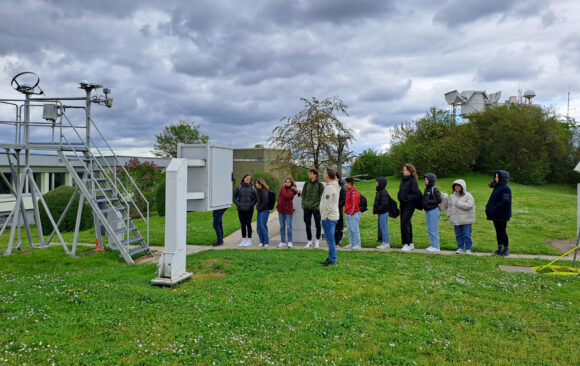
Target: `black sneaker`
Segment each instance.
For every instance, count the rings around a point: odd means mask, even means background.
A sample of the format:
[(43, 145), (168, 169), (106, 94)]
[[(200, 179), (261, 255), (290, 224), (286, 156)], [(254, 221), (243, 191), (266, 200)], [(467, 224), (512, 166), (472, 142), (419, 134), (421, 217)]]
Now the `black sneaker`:
[(326, 267), (336, 265), (336, 263), (331, 263), (333, 262), (329, 261), (321, 265), (324, 267)]
[(215, 247), (223, 245), (223, 242), (216, 242), (212, 244), (212, 247)]
[(328, 258), (324, 261), (319, 263), (322, 265), (327, 265), (325, 264), (330, 263), (330, 261)]

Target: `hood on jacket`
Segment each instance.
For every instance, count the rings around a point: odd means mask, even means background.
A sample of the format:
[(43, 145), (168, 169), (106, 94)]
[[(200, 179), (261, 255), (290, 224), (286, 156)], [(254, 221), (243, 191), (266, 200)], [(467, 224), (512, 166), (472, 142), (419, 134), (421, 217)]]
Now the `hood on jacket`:
[(376, 187), (376, 191), (378, 192), (383, 190), (386, 188), (387, 184), (387, 179), (384, 177), (377, 177), (376, 180), (378, 182), (378, 186)]
[(429, 185), (428, 183), (427, 188), (431, 188), (431, 187), (435, 186), (437, 179), (436, 175), (432, 173), (428, 173), (424, 175), (424, 178), (427, 178), (429, 181)]
[(462, 187), (462, 194), (466, 192), (466, 182), (462, 179), (458, 179), (454, 181), (452, 185), (452, 191), (455, 192), (455, 185), (458, 185)]
[(496, 185), (498, 186), (507, 185), (509, 182), (510, 175), (508, 171), (502, 170), (496, 170), (494, 173), (494, 178), (495, 180), (495, 175), (498, 174), (499, 180), (497, 184)]

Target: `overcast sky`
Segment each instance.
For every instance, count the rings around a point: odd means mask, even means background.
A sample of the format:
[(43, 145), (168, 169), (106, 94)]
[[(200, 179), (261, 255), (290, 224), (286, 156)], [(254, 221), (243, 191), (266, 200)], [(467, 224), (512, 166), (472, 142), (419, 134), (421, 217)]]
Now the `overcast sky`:
[(10, 88), (10, 81), (17, 72), (34, 71), (40, 76), (42, 89), (50, 96), (73, 96), (78, 94), (78, 81), (85, 80), (99, 82), (112, 89), (114, 108), (96, 107), (95, 119), (119, 153), (150, 154), (156, 136), (167, 124), (181, 120), (196, 121), (215, 144), (236, 147), (247, 147), (266, 142), (281, 118), (294, 115), (303, 108), (300, 98), (339, 96), (347, 105), (350, 116), (341, 119), (358, 134), (352, 149), (359, 152), (366, 148), (385, 149), (390, 141), (390, 127), (420, 117), (432, 106), (448, 109), (443, 93), (453, 90), (471, 90), (502, 91), (501, 102), (521, 90), (533, 89), (536, 93), (535, 103), (556, 108), (563, 117), (566, 113), (568, 91), (570, 95), (571, 117), (580, 118), (580, 2), (576, 0), (549, 1), (541, 0), (453, 0), (443, 1), (421, 0), (257, 0), (235, 1), (209, 0), (183, 1), (56, 0), (50, 1), (2, 0), (0, 26), (0, 97), (17, 97), (17, 93)]

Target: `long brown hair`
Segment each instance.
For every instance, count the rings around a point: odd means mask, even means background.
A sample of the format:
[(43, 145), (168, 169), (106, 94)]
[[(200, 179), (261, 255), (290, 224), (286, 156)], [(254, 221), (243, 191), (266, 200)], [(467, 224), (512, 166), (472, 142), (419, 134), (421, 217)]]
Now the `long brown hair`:
[(403, 165), (411, 174), (416, 180), (418, 180), (418, 176), (416, 170), (416, 169), (413, 164), (407, 163)]
[(266, 190), (269, 190), (269, 187), (263, 178), (258, 178), (260, 179), (257, 179), (256, 183), (258, 183), (262, 188), (266, 188)]
[[(244, 174), (241, 180), (240, 184), (243, 184), (246, 177), (248, 176), (252, 177), (251, 174), (247, 173), (245, 174)], [(250, 183), (251, 185), (251, 182)]]
[(287, 180), (290, 180), (291, 184), (292, 185), (288, 188), (296, 187), (296, 184), (294, 180), (291, 176), (287, 176), (284, 181), (284, 187)]

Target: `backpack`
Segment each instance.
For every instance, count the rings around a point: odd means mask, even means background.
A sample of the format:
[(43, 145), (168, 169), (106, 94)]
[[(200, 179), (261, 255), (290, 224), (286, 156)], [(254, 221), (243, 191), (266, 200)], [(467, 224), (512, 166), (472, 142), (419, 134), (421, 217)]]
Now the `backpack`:
[[(439, 191), (442, 199), (441, 203), (439, 203), (439, 209), (442, 211), (446, 211), (448, 204), (448, 194), (444, 192)], [(435, 197), (434, 192), (434, 188), (436, 187), (432, 187), (432, 196)]]
[(393, 199), (392, 199), (390, 195), (388, 195), (389, 205), (388, 211), (389, 213), (389, 217), (393, 218), (397, 218), (400, 214), (399, 207), (398, 209), (397, 202)]
[(268, 190), (268, 207), (267, 205), (268, 210), (273, 210), (275, 206), (276, 202), (276, 194), (272, 191)]
[(368, 210), (367, 200), (365, 196), (363, 196), (359, 191), (360, 199), (359, 208), (361, 213), (362, 213)]

